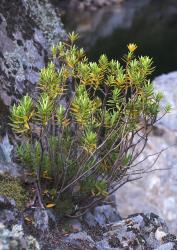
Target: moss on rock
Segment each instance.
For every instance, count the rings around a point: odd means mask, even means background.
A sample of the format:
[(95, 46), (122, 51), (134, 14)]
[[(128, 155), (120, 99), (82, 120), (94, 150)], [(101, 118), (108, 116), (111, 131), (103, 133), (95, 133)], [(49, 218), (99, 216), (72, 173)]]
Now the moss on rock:
[(17, 209), (22, 209), (24, 205), (27, 200), (28, 194), (26, 190), (24, 188), (21, 183), (18, 179), (13, 179), (8, 177), (0, 176), (0, 195), (2, 195), (7, 196), (7, 197), (15, 200)]

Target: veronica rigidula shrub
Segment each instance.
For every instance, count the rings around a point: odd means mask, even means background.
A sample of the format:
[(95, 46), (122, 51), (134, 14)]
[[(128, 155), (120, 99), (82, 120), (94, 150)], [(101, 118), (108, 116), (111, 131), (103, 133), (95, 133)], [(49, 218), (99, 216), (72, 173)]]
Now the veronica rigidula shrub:
[(69, 215), (81, 214), (127, 182), (136, 179), (142, 171), (138, 167), (136, 160), (143, 150), (147, 142), (148, 136), (154, 124), (170, 110), (170, 104), (160, 110), (160, 102), (163, 97), (163, 93), (155, 93), (153, 86), (149, 78), (154, 69), (152, 59), (147, 56), (134, 56), (137, 46), (133, 44), (128, 44), (128, 53), (123, 58), (122, 64), (116, 60), (109, 60), (105, 55), (101, 55), (98, 62), (89, 62), (83, 49), (77, 48), (75, 44), (77, 36), (74, 32), (68, 35), (68, 41), (61, 42), (52, 48), (52, 61), (41, 71), (35, 99), (26, 94), (19, 103), (14, 105), (11, 110), (11, 124), (13, 131), (20, 137), (20, 142), (17, 148), (17, 156), (20, 162), (29, 167), (30, 171), (35, 173), (43, 203), (49, 207), (54, 205), (62, 208), (67, 211), (64, 205), (69, 204)]

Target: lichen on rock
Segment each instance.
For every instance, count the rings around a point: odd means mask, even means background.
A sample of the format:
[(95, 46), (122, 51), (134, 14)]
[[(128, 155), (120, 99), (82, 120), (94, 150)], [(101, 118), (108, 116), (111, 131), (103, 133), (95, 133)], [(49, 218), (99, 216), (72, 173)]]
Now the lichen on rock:
[(7, 229), (1, 222), (0, 225), (0, 249), (3, 250), (9, 250), (7, 249), (16, 250), (24, 249), (29, 250), (40, 250), (40, 248), (39, 244), (36, 240), (36, 239), (31, 236), (25, 236), (21, 225), (14, 225), (12, 228), (12, 230)]
[(18, 99), (24, 92), (33, 90), (33, 85), (37, 82), (40, 69), (43, 68), (49, 55), (48, 51), (52, 44), (60, 41), (64, 35), (63, 27), (59, 16), (49, 0), (39, 1), (13, 0), (9, 2), (5, 0), (0, 1), (0, 34), (1, 38), (0, 43), (0, 97), (6, 105), (10, 105), (13, 101)]

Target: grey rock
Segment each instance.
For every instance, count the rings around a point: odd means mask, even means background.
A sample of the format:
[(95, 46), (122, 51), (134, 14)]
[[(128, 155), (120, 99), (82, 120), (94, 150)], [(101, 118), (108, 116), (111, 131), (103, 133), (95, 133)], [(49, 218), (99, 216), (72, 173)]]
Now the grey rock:
[(4, 153), (1, 147), (0, 148), (0, 162), (5, 162), (6, 160)]
[(47, 232), (49, 229), (49, 219), (47, 211), (45, 209), (37, 208), (34, 213), (34, 216), (35, 226), (39, 231), (43, 232)]
[(73, 8), (77, 10), (78, 9), (84, 11), (85, 9), (91, 11), (95, 11), (97, 10), (98, 12), (98, 8), (101, 8), (107, 5), (113, 5), (122, 3), (125, 0), (108, 0), (110, 1), (102, 0), (87, 0), (83, 1), (79, 0), (74, 0), (70, 2), (70, 8)]
[(92, 236), (90, 236), (85, 232), (79, 232), (77, 233), (73, 233), (68, 236), (65, 240), (67, 242), (71, 245), (73, 246), (77, 246), (79, 250), (80, 249), (84, 249), (84, 245), (87, 246), (85, 249), (88, 249), (89, 246), (89, 249), (94, 249), (96, 246), (96, 244), (91, 237)]
[(5, 163), (1, 162), (3, 163), (0, 162), (0, 175), (9, 175), (11, 177), (15, 177), (13, 178), (20, 177), (22, 175), (23, 171), (22, 172), (22, 167), (17, 164), (13, 163), (7, 163), (3, 162)]
[[(132, 215), (125, 219), (115, 223), (111, 225), (109, 230), (103, 235), (103, 239), (98, 243), (97, 241), (98, 249), (112, 250), (110, 249), (155, 249), (159, 247), (163, 244), (162, 238), (168, 233), (168, 229), (164, 221), (158, 216), (152, 213), (148, 214), (138, 214)], [(157, 238), (155, 234), (159, 227), (164, 233), (161, 238)]]
[(46, 61), (49, 56), (48, 52), (53, 43), (59, 42), (64, 35), (62, 24), (59, 16), (50, 1), (46, 0), (42, 1), (26, 0), (11, 0), (13, 1), (0, 0), (0, 38), (1, 36), (0, 45), (0, 97), (6, 105), (10, 105), (14, 100), (18, 100), (26, 91), (33, 91), (33, 87), (36, 83), (38, 79), (40, 69), (45, 66)]
[(103, 209), (100, 205), (100, 207), (96, 207), (94, 210), (94, 216), (96, 223), (100, 226), (104, 226), (106, 223), (106, 217), (104, 213), (104, 207)]
[(84, 220), (89, 227), (96, 227), (97, 223), (93, 214), (89, 211), (88, 211), (84, 217)]
[[(177, 215), (176, 211), (177, 203), (177, 152), (177, 95), (176, 87), (177, 83), (177, 72), (170, 72), (172, 73), (162, 75), (155, 78), (153, 82), (156, 91), (160, 91), (164, 93), (165, 97), (162, 103), (162, 107), (168, 102), (172, 104), (172, 111), (164, 117), (158, 122), (150, 135), (145, 149), (137, 161), (140, 161), (149, 155), (153, 155), (139, 166), (144, 169), (152, 169), (153, 171), (140, 180), (127, 184), (119, 190), (117, 191), (116, 196), (119, 214), (125, 217), (132, 213), (141, 212), (148, 212), (152, 211), (155, 213), (160, 215), (167, 223), (172, 232), (176, 234)], [(153, 164), (156, 158), (154, 155), (158, 153), (163, 150), (154, 166)]]
[(51, 209), (46, 209), (46, 210), (48, 217), (48, 223), (51, 224), (55, 225), (57, 223), (57, 219), (55, 214), (53, 210)]
[(95, 4), (99, 7), (101, 7), (105, 5), (106, 1), (104, 0), (99, 0), (95, 1)]
[(20, 220), (19, 213), (14, 209), (1, 209), (0, 212), (0, 222), (4, 224), (4, 225), (8, 227), (14, 224), (19, 223), (20, 223), (21, 219)]
[(171, 242), (164, 244), (154, 250), (174, 250), (175, 248), (174, 249), (175, 243)]
[[(141, 10), (141, 8), (146, 6), (151, 0), (142, 0), (131, 2), (133, 1), (125, 1), (126, 3), (121, 5), (119, 4), (114, 4), (110, 3), (113, 1), (96, 0), (90, 1), (86, 0), (82, 1), (77, 1), (72, 0), (71, 3), (78, 7), (81, 10), (77, 10), (78, 16), (77, 14), (73, 20), (72, 16), (77, 12), (69, 5), (67, 5), (66, 13), (67, 17), (68, 23), (66, 23), (67, 28), (72, 28), (73, 26), (83, 39), (82, 43), (84, 44), (84, 47), (88, 47), (90, 48), (95, 46), (99, 41), (99, 40), (103, 42), (104, 38), (111, 36), (117, 29), (125, 29), (130, 27), (133, 23), (137, 12)], [(103, 5), (112, 4), (110, 7), (106, 8), (99, 8)], [(94, 11), (88, 11), (86, 12), (82, 10), (85, 8), (91, 10), (91, 9)], [(116, 3), (122, 1), (116, 0)], [(72, 18), (72, 26), (70, 21)], [(78, 2), (82, 2), (79, 5)], [(98, 7), (98, 2), (100, 3)]]
[[(89, 233), (91, 231), (85, 232), (88, 230), (74, 234), (70, 234), (66, 239), (67, 242), (70, 242), (71, 245), (76, 246), (80, 249), (84, 249), (82, 243), (83, 241), (87, 242), (87, 249), (92, 250), (91, 246), (98, 250), (110, 250), (117, 249), (115, 250), (130, 249), (142, 250), (151, 249), (165, 249), (171, 249), (169, 248), (162, 248), (165, 247), (177, 246), (177, 240), (175, 236), (170, 234), (167, 226), (164, 220), (155, 214), (153, 213), (146, 213), (148, 214), (140, 213), (131, 215), (126, 218), (121, 220), (119, 218), (117, 221), (106, 223), (106, 220), (103, 219), (104, 212), (107, 207), (107, 211), (110, 206), (100, 206), (95, 208), (92, 213), (87, 213), (87, 219), (91, 218), (91, 222), (94, 226), (101, 225), (100, 227), (95, 230), (102, 230), (101, 228), (104, 228), (104, 233), (100, 231), (101, 237), (100, 239), (91, 237)], [(100, 224), (96, 221), (92, 221), (96, 213), (97, 217), (97, 213), (99, 213)]]
[(67, 222), (69, 226), (70, 229), (71, 227), (71, 231), (75, 233), (77, 232), (81, 232), (82, 230), (82, 226), (81, 222), (77, 219), (72, 219)]
[(115, 208), (110, 205), (101, 205), (103, 206), (98, 206), (93, 209), (94, 210), (90, 212), (90, 211), (86, 213), (85, 217), (84, 215), (84, 220), (90, 228), (91, 227), (96, 227), (97, 225), (100, 226), (105, 226), (107, 224), (117, 221), (121, 219)]
[(162, 228), (160, 227), (158, 228), (157, 229), (155, 233), (155, 237), (157, 240), (162, 242), (163, 240), (163, 236), (164, 238), (167, 234), (168, 233), (164, 232)]
[(97, 250), (119, 250), (122, 248), (116, 247), (117, 248), (113, 247), (115, 248), (110, 247), (108, 242), (105, 240), (103, 240), (97, 244)]
[(11, 199), (3, 195), (0, 195), (0, 209), (5, 209), (12, 208), (16, 206), (16, 203), (14, 199)]
[(7, 229), (1, 222), (0, 225), (0, 249), (3, 250), (10, 250), (8, 249), (15, 250), (25, 249), (32, 250), (40, 250), (40, 248), (38, 242), (31, 236), (25, 236), (21, 225), (14, 225), (12, 228), (12, 230)]
[(11, 154), (13, 149), (13, 145), (10, 143), (9, 138), (7, 133), (3, 138), (1, 143), (0, 144), (0, 163), (1, 161), (4, 162), (9, 162), (10, 164), (11, 160)]
[(159, 124), (161, 124), (165, 127), (173, 131), (177, 132), (177, 100), (177, 93), (176, 89), (177, 83), (177, 72), (172, 72), (170, 73), (161, 75), (161, 76), (155, 78), (153, 82), (156, 90), (164, 93), (164, 97), (165, 97), (162, 104), (170, 103), (172, 106), (172, 111), (162, 119), (159, 122)]
[(104, 205), (103, 208), (104, 206), (103, 210), (104, 208), (104, 214), (106, 218), (106, 223), (112, 223), (116, 221), (118, 221), (122, 219), (117, 210), (116, 207), (114, 207), (110, 205)]
[[(48, 236), (45, 242), (45, 236), (41, 243), (42, 249), (71, 250), (75, 249), (80, 250), (122, 250), (124, 249), (135, 250), (133, 249), (140, 250), (154, 249), (159, 250), (171, 250), (173, 246), (175, 250), (177, 246), (177, 240), (175, 235), (170, 234), (167, 226), (163, 219), (153, 213), (144, 214), (144, 213), (137, 214), (131, 215), (126, 218), (112, 223), (106, 224), (103, 226), (94, 228), (86, 227), (84, 223), (81, 223), (82, 231), (69, 233), (69, 231), (61, 237), (61, 234), (58, 241), (54, 231), (49, 232), (52, 236), (52, 242), (50, 242)], [(67, 221), (69, 226), (72, 221), (74, 225), (78, 224), (78, 220), (73, 220)], [(56, 240), (53, 244), (53, 238)], [(161, 234), (163, 231), (163, 235)]]
[(99, 206), (94, 209), (94, 216), (99, 225), (107, 224), (110, 223), (120, 220), (120, 217), (117, 212), (115, 208), (114, 208), (110, 205), (101, 205), (103, 206)]

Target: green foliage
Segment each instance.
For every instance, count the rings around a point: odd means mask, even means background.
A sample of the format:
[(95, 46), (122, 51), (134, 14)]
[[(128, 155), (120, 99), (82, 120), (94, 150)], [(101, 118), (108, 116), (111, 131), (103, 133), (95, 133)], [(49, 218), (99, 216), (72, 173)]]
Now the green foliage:
[(169, 104), (166, 104), (165, 108), (165, 112), (168, 113), (172, 110), (172, 108), (171, 104), (167, 103)]
[(15, 104), (12, 108), (12, 113), (11, 111), (12, 117), (11, 115), (12, 125), (11, 123), (13, 130), (17, 133), (21, 133), (19, 134), (26, 132), (30, 129), (29, 123), (31, 118), (33, 115), (33, 105), (32, 98), (27, 95), (21, 100), (21, 101), (19, 105), (17, 107)]
[[(162, 93), (155, 93), (149, 77), (154, 68), (152, 59), (147, 56), (135, 57), (135, 51), (138, 47), (134, 44), (129, 44), (127, 53), (122, 64), (115, 60), (109, 61), (106, 55), (101, 55), (98, 62), (89, 62), (83, 49), (78, 49), (74, 43), (78, 37), (75, 33), (70, 33), (67, 42), (61, 42), (52, 48), (53, 60), (47, 67), (41, 70), (38, 88), (38, 99), (34, 100), (27, 95), (19, 103), (14, 105), (11, 110), (11, 122), (14, 132), (22, 137), (22, 142), (17, 149), (17, 156), (23, 164), (36, 171), (37, 178), (41, 185), (48, 189), (46, 203), (51, 199), (52, 204), (56, 202), (58, 206), (62, 207), (68, 204), (67, 197), (75, 204), (74, 197), (82, 193), (84, 198), (78, 201), (75, 206), (70, 206), (75, 213), (83, 209), (80, 204), (85, 201), (90, 206), (109, 194), (110, 190), (115, 191), (118, 187), (132, 176), (133, 162), (138, 156), (138, 147), (143, 150), (152, 127), (158, 118), (171, 110), (168, 104), (160, 115), (160, 102), (163, 97)], [(55, 189), (55, 195), (50, 191)], [(56, 67), (60, 62), (60, 68)]]

